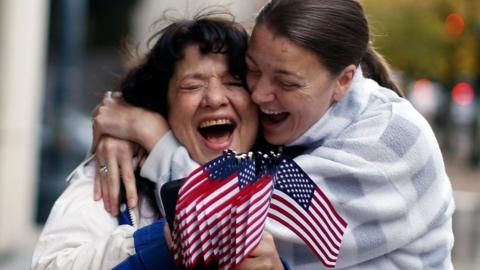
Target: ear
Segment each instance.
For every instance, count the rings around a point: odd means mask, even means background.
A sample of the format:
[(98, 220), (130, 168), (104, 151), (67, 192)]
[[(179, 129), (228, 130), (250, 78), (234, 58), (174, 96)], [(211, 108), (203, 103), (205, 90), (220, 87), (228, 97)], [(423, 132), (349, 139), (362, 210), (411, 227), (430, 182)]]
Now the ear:
[(347, 95), (355, 74), (356, 69), (355, 65), (352, 64), (348, 66), (344, 68), (344, 69), (337, 78), (336, 81), (336, 86), (333, 98), (337, 102)]

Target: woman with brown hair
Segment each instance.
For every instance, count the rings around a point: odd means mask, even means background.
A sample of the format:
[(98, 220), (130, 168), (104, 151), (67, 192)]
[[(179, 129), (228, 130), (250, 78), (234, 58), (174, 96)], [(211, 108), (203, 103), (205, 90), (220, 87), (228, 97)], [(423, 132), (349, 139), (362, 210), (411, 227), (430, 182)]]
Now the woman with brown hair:
[[(451, 186), (437, 141), (427, 121), (414, 109), (391, 79), (387, 65), (372, 47), (368, 21), (358, 0), (272, 0), (259, 12), (246, 56), (247, 66), (247, 82), (253, 101), (259, 106), (262, 133), (267, 142), (281, 147), (285, 153), (294, 156), (294, 160), (327, 195), (348, 225), (336, 264), (336, 268), (359, 269), (452, 269), (451, 256), (453, 237), (451, 224), (454, 207)], [(274, 235), (277, 252), (296, 269), (320, 269), (319, 261), (304, 243), (302, 237), (272, 219), (268, 221), (265, 229)], [(113, 112), (95, 115), (94, 120), (100, 119), (95, 138), (102, 134), (135, 141), (128, 133), (135, 134), (127, 125), (120, 128), (114, 123), (115, 116)], [(159, 155), (165, 145), (160, 140), (147, 160), (152, 172), (166, 171), (159, 166), (172, 159), (170, 155)], [(134, 119), (141, 122), (146, 113)], [(148, 129), (148, 122), (144, 122), (141, 127)], [(118, 107), (115, 112), (125, 110)]]

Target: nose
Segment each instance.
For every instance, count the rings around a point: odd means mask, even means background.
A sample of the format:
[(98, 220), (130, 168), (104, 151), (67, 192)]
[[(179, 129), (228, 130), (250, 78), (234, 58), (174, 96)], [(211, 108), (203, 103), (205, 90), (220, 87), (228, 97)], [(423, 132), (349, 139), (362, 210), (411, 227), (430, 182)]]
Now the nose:
[(228, 102), (227, 94), (227, 90), (223, 85), (222, 83), (216, 80), (211, 80), (205, 90), (202, 102), (204, 107), (209, 107), (214, 109), (219, 108), (227, 104)]
[(274, 87), (270, 81), (266, 78), (264, 77), (260, 77), (255, 80), (249, 85), (251, 92), (251, 97), (254, 103), (258, 105), (266, 104), (271, 102), (274, 101), (275, 97), (275, 91)]

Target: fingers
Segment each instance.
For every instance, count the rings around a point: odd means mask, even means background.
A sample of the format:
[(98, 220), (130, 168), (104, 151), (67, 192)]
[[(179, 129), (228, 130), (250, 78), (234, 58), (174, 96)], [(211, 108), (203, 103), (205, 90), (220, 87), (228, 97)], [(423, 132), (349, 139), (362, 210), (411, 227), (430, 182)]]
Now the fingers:
[(118, 214), (119, 208), (120, 186), (120, 176), (119, 167), (115, 156), (109, 156), (107, 163), (109, 168), (106, 175), (107, 185), (110, 203), (109, 202), (110, 209), (110, 213), (115, 216)]
[(104, 100), (107, 99), (111, 99), (112, 97), (112, 91), (106, 91), (104, 95)]
[(117, 99), (122, 98), (122, 92), (118, 91), (114, 91), (111, 96), (112, 98)]
[(147, 157), (147, 153), (145, 149), (141, 148), (140, 148), (138, 152), (139, 164), (140, 167), (143, 167), (143, 165)]
[(250, 269), (248, 270), (261, 269), (284, 269), (275, 246), (274, 240), (272, 235), (268, 232), (264, 231), (260, 242), (256, 248), (252, 251), (250, 255), (239, 264), (235, 269), (237, 270)]
[(118, 91), (106, 91), (104, 95), (103, 101), (104, 100), (113, 99), (117, 98), (121, 98), (122, 96), (122, 92)]
[(110, 200), (108, 192), (108, 184), (106, 178), (106, 173), (100, 169), (102, 165), (106, 165), (105, 161), (101, 155), (97, 155), (96, 170), (96, 179), (98, 179), (99, 184), (95, 184), (101, 187), (100, 195), (103, 201), (105, 210), (110, 213)]
[(128, 208), (136, 208), (138, 200), (137, 196), (136, 183), (133, 166), (132, 161), (132, 157), (127, 155), (123, 155), (120, 159), (120, 167), (122, 178), (126, 193)]
[[(105, 210), (113, 215), (112, 208), (112, 202), (110, 192), (115, 190), (115, 188), (110, 188), (111, 182), (108, 177), (117, 172), (118, 175), (118, 170), (114, 169), (118, 166), (112, 161), (112, 157), (116, 153), (113, 153), (111, 147), (112, 139), (108, 137), (102, 137), (96, 149), (97, 168), (96, 173), (96, 182), (98, 178), (98, 182), (100, 183), (95, 185), (100, 187), (100, 191), (98, 195), (100, 195), (103, 201)], [(104, 167), (104, 169), (101, 168)]]
[(98, 144), (102, 135), (108, 135), (107, 131), (111, 128), (112, 123), (116, 121), (115, 117), (118, 105), (124, 103), (122, 99), (122, 92), (115, 92), (107, 91), (104, 96), (102, 102), (96, 106), (92, 112), (92, 121), (93, 139), (90, 153), (94, 153), (98, 146)]
[(96, 153), (96, 149), (98, 148), (98, 144), (100, 140), (101, 134), (95, 124), (95, 120), (93, 118), (92, 123), (92, 130), (93, 136), (92, 143), (90, 151), (91, 154)]
[(249, 257), (255, 257), (264, 255), (272, 249), (272, 246), (275, 247), (273, 237), (270, 232), (263, 231), (262, 235), (261, 236), (261, 240), (256, 248), (250, 253)]
[[(136, 187), (136, 182), (134, 173), (133, 160), (134, 153), (140, 147), (130, 142), (106, 136), (102, 136), (96, 150), (96, 155), (98, 163), (97, 168), (95, 190), (95, 197), (96, 199), (101, 197), (104, 201), (105, 210), (113, 215), (117, 215), (119, 211), (120, 189), (122, 183), (125, 187), (127, 201), (129, 208), (133, 208), (137, 206), (138, 202), (138, 197)], [(108, 170), (102, 170), (102, 167), (108, 168)], [(122, 179), (123, 183), (119, 180)]]
[(99, 105), (100, 106), (102, 105), (100, 104), (96, 106), (92, 112), (92, 121), (91, 119), (92, 127), (92, 131), (93, 137), (92, 144), (90, 149), (90, 153), (94, 154), (97, 147), (98, 144), (99, 136), (98, 134), (95, 134), (96, 129), (95, 126), (95, 118), (98, 114)]
[(113, 93), (106, 96), (100, 105), (98, 105), (92, 114), (93, 128), (93, 136), (92, 149), (97, 149), (98, 144), (102, 136), (108, 135), (114, 137), (135, 142), (143, 146), (146, 150), (150, 151), (156, 143), (169, 129), (166, 119), (160, 114), (127, 104), (122, 98), (115, 98), (118, 94)]
[(99, 172), (99, 166), (97, 161), (97, 163), (95, 175), (94, 188), (94, 200), (97, 201), (101, 199), (102, 198), (102, 194), (101, 183)]

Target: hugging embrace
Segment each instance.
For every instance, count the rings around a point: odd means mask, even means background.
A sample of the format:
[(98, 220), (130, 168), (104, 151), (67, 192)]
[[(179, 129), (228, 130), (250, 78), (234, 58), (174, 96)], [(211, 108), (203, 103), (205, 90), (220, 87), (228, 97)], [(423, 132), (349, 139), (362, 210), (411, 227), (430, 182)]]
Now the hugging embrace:
[[(121, 79), (115, 92), (106, 96), (93, 114), (94, 128), (93, 157), (83, 163), (75, 170), (67, 188), (55, 204), (36, 247), (32, 263), (32, 269), (183, 269), (171, 254), (175, 242), (159, 208), (159, 190), (166, 182), (187, 177), (201, 165), (208, 164), (228, 149), (241, 153), (282, 149), (325, 196), (342, 219), (347, 223), (338, 252), (325, 247), (335, 257), (332, 266), (320, 259), (301, 235), (271, 217), (266, 217), (258, 244), (232, 269), (320, 269), (333, 266), (337, 269), (452, 269), (451, 252), (453, 241), (451, 222), (454, 205), (450, 182), (445, 170), (439, 146), (428, 123), (410, 104), (392, 80), (386, 63), (373, 47), (368, 24), (361, 4), (355, 0), (272, 0), (261, 9), (250, 37), (241, 25), (228, 16), (220, 16), (215, 12), (173, 22), (156, 34), (159, 38), (142, 60)], [(119, 206), (122, 201), (128, 203), (127, 211)], [(121, 218), (126, 211), (129, 215), (124, 222)]]

